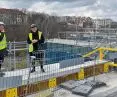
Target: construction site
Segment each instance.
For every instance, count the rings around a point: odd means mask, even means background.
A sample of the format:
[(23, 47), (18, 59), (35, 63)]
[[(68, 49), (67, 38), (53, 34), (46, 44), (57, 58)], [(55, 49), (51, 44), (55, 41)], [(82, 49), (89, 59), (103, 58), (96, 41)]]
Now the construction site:
[[(0, 77), (0, 97), (116, 97), (117, 93), (117, 85), (116, 81), (117, 77), (117, 67), (116, 69), (117, 63), (117, 48), (116, 50), (117, 44), (117, 29), (114, 29), (107, 28), (103, 29), (95, 29), (95, 31), (91, 31), (91, 29), (84, 29), (87, 31), (83, 33), (77, 32), (73, 33), (64, 33), (59, 32), (58, 34), (58, 38), (50, 39), (46, 40), (45, 45), (45, 50), (43, 50), (44, 54), (44, 63), (43, 63), (45, 71), (43, 74), (40, 69), (39, 62), (36, 58), (37, 53), (41, 53), (41, 51), (35, 52), (35, 56), (30, 57), (28, 54), (28, 45), (26, 41), (18, 42), (9, 42), (8, 45), (8, 52), (9, 50), (8, 56), (5, 57), (4, 66), (3, 64), (2, 71), (6, 74), (2, 77)], [(35, 73), (30, 73), (31, 65), (33, 61), (35, 61), (36, 69)], [(19, 56), (19, 52), (21, 53)]]
[[(87, 15), (85, 16), (79, 16), (81, 11), (77, 10), (78, 14), (68, 15), (63, 16), (54, 14), (50, 15), (42, 11), (36, 12), (38, 8), (32, 11), (28, 11), (25, 9), (12, 9), (8, 8), (0, 8), (0, 97), (117, 97), (117, 26), (116, 15), (103, 16), (99, 16), (91, 17)], [(29, 1), (27, 0), (26, 5), (30, 2), (30, 6), (36, 8), (35, 6), (39, 7), (39, 3), (43, 5), (42, 7), (48, 4), (55, 2), (55, 4), (63, 3), (63, 1), (56, 1), (52, 0), (48, 1), (44, 0), (40, 1), (37, 5), (33, 6), (33, 0)], [(56, 11), (49, 6), (45, 9), (41, 9), (45, 11), (50, 8), (52, 12)], [(15, 3), (17, 4), (22, 3), (20, 4), (26, 3), (22, 0)], [(96, 2), (95, 5), (96, 6), (102, 2)], [(73, 2), (78, 2), (78, 0), (74, 0)], [(66, 4), (71, 2), (68, 0)], [(3, 6), (6, 3), (2, 2)], [(85, 1), (87, 4), (89, 0)], [(5, 2), (9, 2), (7, 0)]]

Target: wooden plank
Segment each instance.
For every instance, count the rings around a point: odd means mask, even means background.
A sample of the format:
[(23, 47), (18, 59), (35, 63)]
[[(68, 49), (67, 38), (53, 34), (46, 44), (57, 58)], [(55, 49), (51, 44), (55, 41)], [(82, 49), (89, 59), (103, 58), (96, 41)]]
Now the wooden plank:
[(6, 97), (6, 91), (4, 90), (2, 91), (0, 91), (0, 97)]
[(96, 75), (102, 74), (104, 71), (103, 69), (104, 65), (102, 64), (98, 65), (85, 68), (84, 69), (85, 74), (84, 72), (84, 74), (85, 78), (90, 77)]
[(26, 85), (22, 85), (24, 86), (17, 87), (17, 89), (18, 93), (17, 93), (19, 97), (24, 97), (26, 92)]

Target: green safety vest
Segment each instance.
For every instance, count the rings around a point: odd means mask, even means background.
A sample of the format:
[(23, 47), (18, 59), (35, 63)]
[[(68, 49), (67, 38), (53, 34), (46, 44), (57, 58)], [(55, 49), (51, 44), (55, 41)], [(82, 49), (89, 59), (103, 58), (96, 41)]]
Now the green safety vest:
[[(33, 52), (33, 43), (32, 43), (30, 44), (29, 45), (29, 52)], [(42, 32), (38, 31), (39, 41), (41, 38)], [(32, 38), (32, 33), (29, 33), (29, 38), (32, 42), (33, 39)]]
[[(0, 50), (2, 50), (6, 48), (7, 48), (7, 47), (6, 34), (5, 36), (5, 33), (3, 38), (1, 42), (0, 40)], [(1, 36), (1, 32), (0, 34)]]

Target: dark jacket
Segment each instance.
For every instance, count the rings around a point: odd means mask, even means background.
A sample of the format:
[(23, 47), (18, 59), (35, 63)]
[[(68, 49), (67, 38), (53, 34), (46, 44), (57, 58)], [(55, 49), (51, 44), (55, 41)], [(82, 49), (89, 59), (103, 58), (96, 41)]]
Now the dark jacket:
[[(37, 30), (34, 34), (31, 30), (32, 36), (33, 41), (35, 39), (39, 41), (36, 43), (33, 43), (33, 47), (34, 51), (38, 50), (39, 49), (39, 45), (40, 47), (45, 41), (45, 39), (42, 32), (41, 39), (39, 40), (38, 31), (40, 30)], [(30, 39), (29, 38), (29, 34), (28, 36), (27, 43), (30, 44), (32, 43)]]
[(0, 40), (1, 42), (3, 38), (5, 33), (1, 32), (0, 33)]

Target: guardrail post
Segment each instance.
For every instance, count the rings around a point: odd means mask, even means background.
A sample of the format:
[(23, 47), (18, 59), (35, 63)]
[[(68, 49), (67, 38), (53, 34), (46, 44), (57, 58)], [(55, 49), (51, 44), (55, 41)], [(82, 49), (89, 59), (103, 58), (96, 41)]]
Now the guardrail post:
[(16, 56), (15, 47), (15, 40), (13, 43), (14, 55), (14, 60), (13, 67), (14, 65), (13, 69), (16, 69), (16, 58), (15, 54)]
[(100, 48), (99, 53), (99, 60), (103, 60), (104, 56), (103, 52), (104, 52), (102, 48)]
[[(12, 66), (11, 66), (11, 53), (13, 52), (11, 50), (12, 48), (11, 47), (12, 46), (12, 43), (9, 41), (9, 48), (8, 49), (9, 49), (9, 63), (10, 65), (8, 66), (8, 69), (11, 69)], [(10, 67), (10, 68), (9, 68)]]
[(27, 69), (29, 66), (30, 60), (29, 56), (29, 52), (28, 51), (29, 46), (26, 42), (26, 49), (27, 47), (26, 54), (26, 63), (27, 61), (26, 65), (27, 63)]

